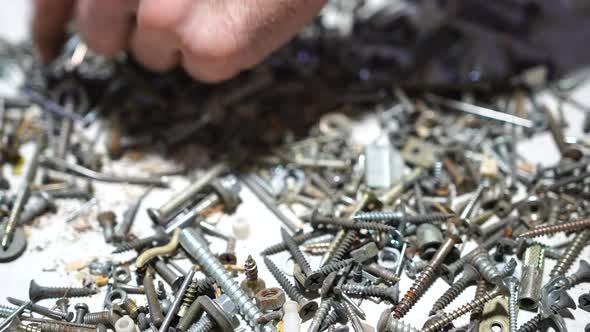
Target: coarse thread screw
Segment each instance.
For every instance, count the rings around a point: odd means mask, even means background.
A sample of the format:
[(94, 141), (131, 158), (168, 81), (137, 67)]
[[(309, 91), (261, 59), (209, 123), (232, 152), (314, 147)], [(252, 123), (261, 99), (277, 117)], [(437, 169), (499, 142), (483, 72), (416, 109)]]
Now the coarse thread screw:
[(358, 316), (352, 307), (350, 303), (344, 301), (342, 304), (344, 308), (350, 322), (355, 332), (360, 332), (364, 331), (364, 329), (362, 325)]
[(526, 237), (530, 238), (562, 232), (571, 232), (590, 227), (590, 219), (582, 219), (571, 222), (561, 224), (542, 226), (537, 227), (529, 231), (520, 234), (519, 237)]
[(572, 287), (579, 284), (583, 282), (590, 282), (590, 264), (585, 260), (581, 260), (579, 264), (579, 267), (577, 271), (569, 276), (565, 277), (568, 281), (568, 287)]
[(338, 322), (345, 326), (348, 320), (344, 306), (341, 303), (333, 301), (332, 304), (332, 309), (327, 315), (321, 324), (320, 331), (326, 330), (328, 326), (335, 324)]
[(394, 287), (362, 286), (364, 285), (348, 284), (344, 284), (339, 288), (346, 294), (363, 297), (367, 296), (371, 297), (375, 297), (386, 300), (392, 303), (396, 303), (396, 291)]
[(304, 320), (311, 318), (314, 314), (318, 307), (317, 303), (313, 301), (308, 301), (299, 291), (288, 279), (285, 275), (268, 257), (264, 256), (264, 262), (268, 269), (275, 278), (279, 284), (285, 291), (289, 296), (290, 298), (298, 303), (300, 307), (299, 312), (300, 317)]
[(29, 297), (31, 301), (36, 302), (40, 300), (52, 298), (58, 298), (65, 297), (69, 298), (80, 297), (85, 297), (93, 295), (97, 293), (98, 291), (94, 289), (84, 288), (53, 287), (44, 287), (39, 285), (33, 280), (31, 280), (29, 290)]
[(484, 250), (479, 250), (476, 254), (469, 259), (469, 263), (476, 267), (480, 273), (488, 282), (496, 284), (500, 282), (502, 277), (501, 273), (496, 267), (494, 263), (488, 253)]
[(588, 240), (590, 239), (590, 229), (586, 229), (578, 234), (571, 243), (565, 251), (562, 257), (556, 264), (552, 270), (551, 269), (550, 276), (553, 277), (563, 275), (567, 272), (575, 260), (580, 254), (584, 247), (588, 244)]
[(112, 310), (105, 310), (105, 311), (86, 313), (83, 318), (83, 324), (95, 325), (102, 324), (106, 326), (114, 326), (115, 323), (121, 316)]
[(331, 255), (330, 259), (325, 263), (328, 264), (334, 262), (341, 261), (346, 254), (348, 254), (352, 245), (357, 238), (358, 232), (354, 230), (348, 230), (343, 237), (340, 242), (335, 248)]
[(21, 332), (42, 332), (40, 326), (37, 324), (29, 324), (27, 325), (21, 322), (22, 323), (19, 323), (16, 329), (16, 331)]
[(249, 255), (246, 260), (245, 263), (245, 275), (247, 280), (253, 281), (258, 280), (258, 271), (256, 261), (251, 257), (253, 256)]
[[(482, 297), (486, 294), (487, 290), (487, 282), (482, 276), (478, 281), (475, 292), (474, 299), (477, 299)], [(484, 306), (483, 305), (479, 305), (473, 308), (470, 317), (470, 321), (480, 321), (483, 313)]]
[(517, 278), (513, 277), (507, 277), (505, 283), (507, 284), (509, 293), (509, 318), (510, 332), (517, 332), (517, 327), (518, 293), (519, 282)]
[(463, 273), (462, 277), (455, 281), (451, 287), (437, 300), (435, 302), (429, 314), (432, 315), (443, 309), (448, 305), (470, 285), (476, 282), (480, 278), (480, 274), (475, 267), (469, 264), (466, 264)]
[(192, 304), (199, 296), (204, 295), (214, 298), (215, 290), (214, 286), (215, 282), (212, 278), (204, 278), (204, 279), (192, 281), (187, 290), (184, 296), (183, 301), (179, 310), (178, 316), (183, 317), (186, 312)]
[(112, 252), (113, 254), (120, 253), (134, 249), (137, 250), (141, 249), (145, 247), (150, 246), (154, 244), (161, 244), (168, 241), (168, 236), (164, 233), (158, 233), (148, 237), (137, 239), (127, 242), (121, 244)]
[[(518, 332), (534, 332), (538, 331), (539, 325), (543, 319), (542, 313), (539, 313), (522, 325), (518, 330)], [(550, 309), (553, 313), (557, 313), (566, 308), (570, 304), (566, 301), (557, 301), (551, 305)]]
[(376, 276), (393, 284), (399, 282), (400, 278), (399, 276), (392, 271), (389, 270), (375, 263), (374, 263), (369, 264), (364, 266), (364, 270), (369, 273)]
[(45, 322), (40, 324), (40, 330), (43, 332), (95, 332), (97, 331), (93, 328), (84, 328), (79, 326), (66, 324), (67, 323), (53, 323)]
[(215, 322), (212, 320), (210, 318), (206, 313), (200, 320), (192, 325), (187, 331), (188, 332), (208, 332), (213, 330), (216, 326)]
[(483, 306), (492, 299), (502, 294), (503, 288), (497, 287), (488, 293), (484, 294), (481, 298), (477, 298), (448, 313), (443, 313), (440, 319), (437, 320), (420, 330), (420, 332), (434, 332), (442, 330), (446, 326), (450, 323), (457, 318), (462, 316), (471, 311), (475, 308), (479, 306)]
[(331, 307), (333, 301), (333, 297), (328, 297), (323, 299), (313, 317), (312, 321), (308, 330), (308, 332), (316, 332), (320, 331), (320, 329), (322, 322), (327, 315)]
[(449, 235), (443, 244), (439, 248), (433, 257), (429, 265), (425, 267), (421, 274), (417, 277), (412, 285), (402, 299), (399, 304), (394, 307), (393, 312), (393, 316), (399, 319), (403, 317), (413, 306), (424, 293), (432, 283), (438, 269), (442, 264), (447, 255), (450, 253), (453, 248), (455, 243), (460, 242), (459, 238), (453, 235)]
[(351, 220), (314, 215), (311, 219), (311, 225), (329, 225), (338, 226), (345, 229), (364, 230), (372, 230), (382, 232), (392, 232), (397, 228), (382, 223), (374, 222), (357, 221)]
[(318, 272), (324, 274), (322, 275), (326, 276), (333, 272), (338, 271), (350, 265), (354, 262), (354, 258), (349, 258), (347, 259), (333, 262), (325, 265), (321, 267), (318, 271)]
[[(262, 251), (260, 255), (264, 256), (268, 256), (276, 254), (281, 252), (287, 250), (287, 245), (284, 241), (279, 243), (272, 245)], [(309, 240), (320, 236), (325, 234), (324, 232), (314, 231), (315, 232), (305, 233), (293, 236), (292, 239), (299, 245)]]
[(190, 228), (187, 228), (181, 231), (180, 238), (180, 244), (189, 255), (196, 259), (198, 263), (202, 266), (207, 275), (215, 280), (219, 286), (237, 306), (248, 323), (258, 331), (273, 332), (277, 330), (269, 324), (262, 326), (256, 324), (256, 319), (263, 314), (242, 290), (223, 266), (209, 249), (208, 245), (204, 238), (196, 231)]
[(390, 317), (387, 326), (386, 331), (391, 332), (418, 332), (418, 329), (400, 320)]
[(281, 228), (281, 235), (284, 241), (287, 245), (287, 249), (291, 254), (294, 260), (301, 268), (305, 276), (304, 287), (310, 289), (318, 289), (320, 288), (325, 277), (325, 275), (319, 272), (312, 271), (311, 267), (308, 262), (304, 255), (299, 248), (297, 244), (290, 235), (284, 228)]
[(17, 308), (10, 307), (8, 306), (0, 305), (0, 317), (7, 317), (11, 315)]
[(412, 216), (404, 216), (404, 214), (400, 212), (392, 211), (382, 211), (378, 212), (364, 212), (358, 213), (353, 216), (353, 220), (363, 221), (370, 222), (368, 221), (391, 222), (395, 221), (398, 222), (403, 220), (408, 223), (413, 224), (431, 223), (435, 222), (444, 221), (454, 216), (454, 214), (444, 213), (434, 213)]

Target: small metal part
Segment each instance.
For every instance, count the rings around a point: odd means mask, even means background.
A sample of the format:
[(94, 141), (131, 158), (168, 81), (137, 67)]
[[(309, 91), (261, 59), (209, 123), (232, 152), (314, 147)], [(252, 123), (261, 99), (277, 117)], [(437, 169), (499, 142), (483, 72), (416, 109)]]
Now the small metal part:
[(265, 281), (258, 276), (258, 270), (256, 262), (250, 254), (246, 260), (244, 267), (246, 278), (242, 282), (240, 286), (248, 296), (253, 297), (260, 291), (266, 287)]
[(531, 310), (536, 309), (540, 298), (540, 293), (544, 268), (544, 249), (541, 245), (535, 244), (528, 247), (525, 251), (523, 258), (521, 277), (518, 300), (519, 306), (524, 309)]
[(127, 299), (127, 293), (122, 290), (118, 289), (114, 289), (106, 295), (105, 303), (106, 303), (108, 308), (111, 308), (117, 305), (122, 305)]
[(224, 332), (231, 332), (240, 325), (236, 315), (238, 310), (236, 306), (227, 295), (221, 295), (218, 299), (212, 300), (206, 296), (202, 296), (197, 299), (201, 305), (206, 314), (196, 323), (188, 331), (208, 331), (212, 330)]
[(403, 168), (403, 161), (399, 152), (390, 145), (369, 144), (365, 148), (366, 165), (365, 168), (365, 182), (368, 187), (381, 189), (390, 188), (392, 184), (400, 181)]
[(172, 290), (175, 291), (179, 289), (184, 280), (184, 276), (179, 274), (169, 267), (164, 260), (160, 259), (156, 259), (153, 264), (155, 271), (167, 284), (171, 286)]
[(78, 297), (85, 297), (93, 295), (97, 293), (98, 291), (94, 289), (86, 288), (60, 287), (44, 287), (39, 285), (33, 280), (31, 280), (29, 288), (29, 297), (31, 301), (36, 302), (40, 300), (51, 298), (58, 298), (65, 297), (69, 298)]
[(265, 311), (272, 310), (276, 310), (281, 308), (286, 301), (285, 295), (282, 289), (274, 287), (272, 288), (266, 288), (259, 291), (255, 296), (255, 300), (257, 305), (260, 309)]
[(117, 283), (126, 284), (130, 282), (132, 278), (131, 276), (131, 272), (128, 266), (119, 266), (114, 269), (113, 273), (113, 277), (114, 279)]
[[(21, 256), (24, 252), (27, 246), (26, 236), (24, 230), (21, 228), (16, 228), (13, 233), (12, 240), (8, 248), (6, 249), (0, 247), (0, 262), (9, 262), (14, 260)], [(4, 236), (7, 225), (5, 223), (0, 226), (0, 237)]]
[(435, 162), (438, 160), (439, 148), (435, 145), (429, 142), (425, 141), (419, 139), (414, 137), (410, 137), (407, 141), (401, 153), (405, 161), (410, 164), (420, 167), (428, 169), (433, 167)]
[(509, 302), (508, 297), (504, 296), (498, 296), (485, 304), (483, 308), (482, 319), (479, 326), (479, 331), (487, 331), (510, 332), (509, 312)]
[(419, 251), (421, 259), (428, 260), (434, 255), (436, 251), (443, 241), (443, 235), (441, 231), (437, 226), (430, 224), (425, 223), (418, 226), (416, 230), (416, 245)]

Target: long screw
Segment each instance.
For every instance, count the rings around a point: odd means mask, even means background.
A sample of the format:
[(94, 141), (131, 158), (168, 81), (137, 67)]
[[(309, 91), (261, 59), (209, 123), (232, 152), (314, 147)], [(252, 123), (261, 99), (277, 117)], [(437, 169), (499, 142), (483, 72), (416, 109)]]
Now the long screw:
[(480, 278), (480, 274), (475, 267), (469, 264), (465, 265), (462, 277), (455, 281), (453, 284), (439, 299), (435, 301), (430, 312), (430, 315), (434, 315), (439, 311), (443, 309), (455, 299), (470, 285), (475, 283)]
[(78, 297), (85, 297), (93, 295), (97, 293), (98, 291), (94, 289), (84, 288), (55, 287), (44, 287), (39, 285), (33, 280), (31, 280), (29, 290), (29, 297), (31, 301), (36, 302), (40, 300), (52, 298), (60, 298), (65, 297), (69, 298)]
[[(307, 241), (320, 236), (325, 235), (325, 232), (313, 231), (315, 232), (304, 233), (292, 236), (292, 239), (299, 245)], [(272, 245), (263, 250), (259, 255), (268, 256), (277, 254), (283, 251), (287, 250), (287, 245), (284, 241), (279, 243)]]
[[(333, 251), (327, 253), (324, 257), (329, 258), (326, 260), (324, 265), (331, 264), (329, 263), (342, 260), (345, 255), (349, 253), (351, 247), (358, 235), (358, 232), (355, 230), (350, 230), (345, 232), (343, 237), (340, 242)], [(332, 255), (327, 255), (329, 253)]]
[(314, 314), (317, 311), (318, 305), (315, 301), (308, 301), (301, 293), (288, 279), (284, 274), (269, 258), (265, 256), (264, 261), (268, 269), (290, 298), (298, 303), (300, 307), (299, 312), (300, 317), (304, 320), (310, 319)]
[(308, 332), (319, 332), (322, 322), (327, 315), (334, 301), (333, 297), (328, 297), (323, 299), (313, 317)]
[(123, 243), (118, 246), (112, 253), (113, 254), (120, 253), (131, 250), (139, 250), (145, 247), (155, 245), (163, 244), (169, 240), (168, 236), (164, 232), (159, 232), (154, 235), (139, 239), (131, 240), (133, 241)]
[(519, 237), (526, 237), (531, 238), (551, 234), (562, 232), (571, 232), (586, 228), (590, 228), (590, 218), (561, 224), (544, 226), (540, 226), (535, 228), (531, 230), (520, 234)]
[(357, 332), (364, 332), (364, 329), (357, 314), (356, 313), (348, 302), (344, 301), (343, 303), (344, 309), (345, 307), (346, 312), (354, 331)]
[(174, 300), (171, 305), (159, 329), (159, 332), (167, 332), (172, 322), (176, 317), (176, 315), (179, 309), (185, 293), (189, 286), (194, 276), (195, 272), (196, 272), (194, 268), (191, 268), (187, 273), (183, 282), (179, 289), (176, 292)]
[(396, 303), (396, 298), (397, 292), (395, 287), (388, 287), (368, 286), (348, 284), (345, 284), (339, 287), (344, 293), (353, 296), (368, 297), (375, 297), (389, 301), (391, 303)]
[(320, 272), (316, 272), (312, 271), (311, 267), (308, 262), (304, 255), (299, 248), (297, 244), (292, 238), (288, 232), (283, 228), (281, 228), (281, 235), (285, 243), (294, 260), (301, 268), (305, 276), (304, 285), (305, 288), (314, 289), (319, 289), (322, 285), (325, 275)]
[(565, 251), (562, 257), (555, 265), (550, 274), (551, 277), (563, 275), (567, 272), (572, 265), (575, 260), (580, 254), (583, 249), (588, 243), (590, 239), (590, 229), (586, 229), (578, 234), (571, 243)]
[(446, 326), (450, 323), (457, 318), (462, 316), (471, 311), (476, 307), (484, 305), (492, 299), (502, 294), (504, 289), (497, 287), (496, 288), (482, 296), (481, 298), (477, 298), (448, 313), (444, 313), (441, 318), (433, 322), (427, 326), (420, 330), (420, 332), (434, 332), (442, 330)]
[(508, 277), (508, 282), (507, 280), (509, 295), (509, 323), (510, 327), (509, 332), (517, 332), (517, 327), (518, 309), (517, 304), (518, 306), (518, 291), (519, 283), (517, 278), (513, 277)]
[(424, 293), (433, 281), (436, 273), (446, 257), (451, 251), (456, 243), (460, 241), (459, 238), (450, 234), (443, 244), (439, 248), (428, 265), (415, 280), (413, 284), (397, 306), (394, 307), (393, 312), (393, 316), (399, 319), (403, 317), (413, 306)]
[[(29, 310), (47, 317), (60, 320), (62, 319), (70, 322), (73, 318), (73, 312), (64, 312), (60, 310), (56, 310), (49, 308), (33, 303), (29, 306)], [(10, 297), (6, 297), (8, 302), (14, 305), (21, 306), (27, 302), (25, 301)]]
[[(482, 277), (481, 277), (477, 284), (475, 292), (474, 299), (476, 299), (480, 298), (486, 294), (487, 290), (487, 281)], [(477, 322), (482, 319), (483, 309), (483, 305), (479, 305), (475, 307), (474, 307), (471, 312), (470, 319), (471, 322)]]
[(1, 245), (4, 250), (8, 249), (12, 241), (17, 225), (26, 202), (29, 196), (31, 185), (35, 178), (38, 169), (40, 156), (44, 146), (44, 135), (40, 135), (35, 144), (35, 148), (30, 161), (26, 168), (24, 176), (16, 195), (16, 199), (10, 213), (9, 219), (5, 227), (3, 236), (1, 240)]
[(277, 331), (274, 327), (269, 324), (262, 326), (256, 324), (256, 319), (263, 314), (254, 304), (233, 279), (232, 277), (209, 249), (208, 243), (204, 239), (195, 229), (187, 228), (181, 231), (180, 238), (180, 243), (184, 250), (200, 264), (207, 275), (216, 280), (219, 286), (230, 298), (238, 307), (240, 311), (249, 324), (258, 331), (271, 332)]
[(338, 226), (345, 229), (364, 230), (372, 230), (382, 232), (392, 232), (397, 228), (382, 223), (374, 222), (370, 222), (349, 220), (341, 218), (334, 218), (322, 216), (317, 215), (310, 219), (312, 225), (329, 225)]
[(118, 225), (114, 232), (113, 236), (114, 240), (119, 241), (123, 240), (129, 232), (134, 221), (138, 211), (144, 198), (148, 195), (153, 187), (148, 187), (139, 197), (135, 198), (124, 213), (122, 221)]
[(390, 222), (399, 222), (404, 221), (410, 224), (417, 224), (428, 223), (441, 222), (445, 221), (454, 216), (454, 214), (444, 213), (436, 213), (424, 214), (412, 216), (405, 216), (404, 213), (396, 211), (382, 211), (378, 212), (364, 212), (358, 213), (353, 216), (353, 220), (356, 220), (366, 222), (376, 221), (389, 223)]
[(151, 268), (148, 268), (145, 272), (143, 279), (143, 284), (148, 304), (148, 309), (150, 314), (150, 318), (153, 324), (157, 327), (161, 326), (161, 324), (164, 318), (161, 307), (154, 284), (153, 276), (153, 272)]

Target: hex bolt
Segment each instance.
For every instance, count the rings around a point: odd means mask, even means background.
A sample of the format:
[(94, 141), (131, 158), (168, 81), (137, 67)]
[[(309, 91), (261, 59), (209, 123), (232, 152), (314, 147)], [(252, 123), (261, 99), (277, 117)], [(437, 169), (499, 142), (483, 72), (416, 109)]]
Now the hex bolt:
[(455, 243), (461, 242), (459, 238), (453, 234), (449, 234), (447, 238), (437, 251), (430, 262), (416, 279), (408, 291), (404, 296), (398, 305), (394, 306), (393, 313), (394, 317), (400, 319), (408, 312), (429, 287), (433, 281), (436, 273), (446, 257), (454, 247)]
[(425, 327), (420, 330), (420, 332), (435, 332), (440, 331), (446, 326), (450, 323), (457, 318), (462, 316), (471, 311), (475, 308), (479, 306), (483, 306), (492, 299), (500, 295), (505, 292), (503, 288), (497, 287), (489, 292), (484, 294), (481, 298), (477, 298), (471, 301), (448, 313), (444, 313), (441, 318), (434, 321), (429, 324)]
[(590, 218), (588, 219), (583, 219), (556, 225), (539, 226), (529, 231), (519, 234), (519, 237), (526, 237), (530, 238), (562, 232), (573, 232), (582, 229), (590, 227)]
[(171, 199), (165, 203), (158, 209), (150, 208), (147, 211), (151, 219), (156, 223), (162, 225), (166, 224), (168, 220), (181, 210), (183, 208), (190, 204), (197, 194), (207, 187), (213, 180), (227, 170), (227, 163), (220, 162), (211, 168), (196, 181), (181, 191), (173, 195)]
[(40, 156), (44, 147), (44, 135), (40, 135), (37, 139), (35, 144), (35, 148), (30, 160), (25, 170), (23, 179), (17, 191), (16, 198), (11, 210), (8, 221), (5, 226), (4, 234), (0, 242), (3, 250), (7, 250), (11, 244), (22, 212), (30, 193), (30, 188), (35, 178), (38, 169)]
[(250, 254), (245, 262), (244, 266), (245, 274), (246, 278), (242, 282), (240, 286), (248, 296), (252, 297), (261, 290), (266, 287), (265, 281), (263, 279), (259, 278), (257, 265), (255, 261)]
[(74, 308), (76, 313), (75, 320), (74, 322), (79, 324), (84, 323), (85, 323), (85, 317), (88, 312), (89, 312), (89, 308), (87, 304), (83, 303), (77, 303)]
[(576, 258), (579, 256), (583, 249), (588, 243), (590, 239), (590, 229), (586, 229), (579, 233), (578, 233), (565, 251), (561, 259), (559, 259), (550, 273), (550, 277), (558, 276), (563, 275), (567, 272), (572, 265)]
[(105, 211), (98, 214), (97, 219), (103, 231), (103, 235), (106, 242), (108, 243), (112, 242), (114, 234), (115, 225), (117, 224), (116, 219), (116, 214), (112, 211)]
[(240, 288), (223, 266), (209, 249), (208, 243), (204, 239), (195, 229), (187, 228), (181, 231), (180, 238), (180, 243), (184, 250), (202, 266), (206, 274), (217, 282), (220, 287), (238, 307), (240, 311), (248, 323), (258, 331), (271, 332), (276, 330), (273, 326), (267, 325), (261, 326), (256, 324), (256, 319), (262, 315), (260, 311), (249, 298)]
[(161, 308), (160, 304), (154, 284), (153, 276), (153, 272), (151, 268), (148, 268), (145, 272), (143, 278), (143, 284), (148, 304), (148, 308), (150, 315), (150, 320), (156, 327), (160, 326), (164, 318)]
[(363, 298), (367, 296), (371, 297), (375, 297), (389, 301), (391, 303), (397, 303), (397, 292), (394, 287), (388, 287), (368, 286), (348, 284), (343, 284), (340, 288), (342, 292), (349, 295)]
[(25, 206), (24, 210), (21, 214), (18, 224), (21, 225), (28, 224), (36, 218), (42, 215), (47, 212), (55, 213), (57, 211), (57, 207), (49, 195), (42, 192), (36, 195), (32, 195)]
[(31, 280), (29, 290), (29, 297), (31, 301), (36, 302), (40, 300), (52, 298), (58, 298), (65, 297), (69, 298), (78, 297), (85, 297), (93, 295), (97, 293), (98, 291), (94, 289), (84, 288), (55, 287), (44, 287), (39, 285), (33, 280)]
[(288, 279), (285, 275), (269, 258), (265, 256), (264, 261), (268, 269), (292, 300), (296, 301), (299, 305), (299, 314), (302, 320), (306, 320), (310, 319), (314, 315), (318, 308), (318, 304), (314, 301), (310, 301), (305, 298), (299, 291)]
[[(49, 308), (33, 303), (27, 308), (32, 312), (34, 312), (53, 319), (71, 321), (74, 317), (73, 313), (69, 312), (64, 312), (60, 310), (56, 310)], [(21, 306), (27, 302), (25, 301), (10, 297), (6, 297), (8, 302), (14, 305)]]
[(529, 246), (525, 251), (523, 259), (521, 277), (519, 288), (518, 303), (521, 308), (531, 310), (536, 309), (541, 296), (541, 291), (544, 263), (544, 251), (543, 246), (534, 244), (536, 245)]
[(313, 271), (304, 255), (299, 248), (297, 244), (290, 235), (284, 228), (281, 228), (281, 235), (283, 240), (287, 245), (288, 250), (291, 254), (294, 260), (301, 268), (305, 276), (305, 279), (303, 284), (305, 288), (312, 289), (320, 289), (325, 276), (323, 273), (317, 271)]
[(496, 284), (500, 283), (502, 277), (500, 271), (496, 267), (493, 261), (489, 255), (484, 249), (479, 249), (474, 255), (469, 258), (468, 262), (477, 268), (477, 269), (484, 278), (487, 281), (491, 283)]
[(455, 281), (451, 287), (445, 291), (441, 297), (435, 301), (429, 314), (431, 316), (442, 310), (461, 294), (469, 285), (474, 284), (479, 280), (480, 274), (475, 267), (470, 264), (466, 264), (464, 267), (463, 274), (459, 279)]
[(170, 285), (173, 291), (177, 291), (182, 284), (184, 280), (184, 276), (179, 274), (172, 269), (161, 259), (157, 259), (153, 264), (156, 273), (169, 285)]
[(232, 332), (239, 324), (239, 322), (235, 316), (238, 310), (236, 306), (227, 295), (224, 294), (212, 301), (208, 297), (202, 296), (197, 300), (200, 302), (203, 309), (206, 313), (201, 319), (189, 328), (188, 332), (206, 332), (211, 331)]

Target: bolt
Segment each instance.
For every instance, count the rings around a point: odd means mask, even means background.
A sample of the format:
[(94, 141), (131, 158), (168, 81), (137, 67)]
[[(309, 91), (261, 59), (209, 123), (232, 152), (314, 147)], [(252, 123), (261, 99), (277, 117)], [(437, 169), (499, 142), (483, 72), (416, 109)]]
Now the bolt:
[(461, 242), (459, 238), (452, 234), (449, 235), (445, 241), (439, 248), (430, 262), (416, 279), (413, 284), (397, 306), (394, 307), (393, 312), (394, 317), (399, 319), (404, 316), (424, 293), (433, 281), (437, 270), (442, 264), (444, 260), (454, 247), (455, 243)]
[[(73, 314), (66, 311), (56, 310), (49, 308), (33, 303), (27, 308), (32, 312), (34, 312), (50, 318), (61, 320), (71, 321), (74, 317)], [(14, 305), (21, 306), (27, 302), (11, 297), (7, 297), (8, 302)]]
[(6, 251), (9, 247), (12, 241), (18, 222), (20, 219), (22, 211), (29, 196), (31, 184), (33, 183), (39, 164), (39, 159), (44, 147), (44, 135), (40, 135), (37, 139), (35, 144), (35, 148), (28, 165), (25, 170), (23, 180), (20, 185), (17, 192), (15, 201), (10, 212), (9, 219), (5, 226), (4, 234), (1, 240), (1, 247)]
[(449, 289), (437, 300), (435, 302), (429, 314), (430, 315), (434, 315), (439, 311), (443, 309), (461, 294), (468, 286), (477, 282), (480, 278), (480, 274), (475, 267), (470, 264), (466, 264), (464, 267), (463, 274), (459, 279), (455, 281)]
[(113, 240), (114, 232), (114, 228), (117, 223), (116, 220), (116, 214), (112, 211), (106, 211), (98, 214), (97, 219), (99, 223), (103, 230), (103, 235), (106, 242), (109, 243)]
[(143, 284), (148, 304), (148, 308), (150, 315), (150, 319), (155, 326), (158, 327), (160, 326), (164, 318), (158, 298), (158, 296), (154, 285), (153, 274), (153, 270), (149, 267), (145, 272), (143, 279)]
[(88, 312), (89, 312), (89, 308), (87, 304), (83, 303), (77, 303), (74, 308), (75, 308), (76, 314), (75, 320), (74, 322), (79, 324), (84, 323), (85, 323), (85, 317)]
[(29, 290), (29, 297), (31, 301), (36, 302), (40, 300), (52, 298), (58, 298), (65, 297), (69, 298), (76, 297), (85, 297), (93, 295), (97, 293), (98, 291), (94, 289), (84, 288), (53, 287), (43, 287), (39, 285), (33, 280), (31, 280)]
[(220, 287), (238, 307), (240, 311), (250, 325), (254, 327), (258, 331), (263, 331), (267, 332), (276, 331), (275, 328), (268, 324), (263, 326), (256, 325), (256, 319), (263, 314), (260, 311), (253, 303), (250, 299), (239, 287), (223, 266), (211, 252), (207, 243), (203, 237), (193, 229), (188, 228), (181, 231), (180, 238), (180, 243), (184, 250), (200, 264), (208, 276), (216, 280)]
[(454, 320), (459, 317), (471, 311), (477, 307), (484, 305), (492, 299), (502, 294), (505, 291), (501, 288), (497, 287), (479, 298), (477, 298), (448, 313), (443, 313), (440, 319), (435, 320), (419, 331), (422, 332), (434, 332), (442, 330), (446, 326)]
[(148, 214), (155, 223), (162, 225), (166, 223), (166, 222), (183, 208), (190, 204), (197, 194), (207, 187), (213, 180), (220, 175), (227, 169), (227, 165), (223, 162), (217, 164), (211, 168), (196, 181), (178, 193), (174, 194), (170, 200), (157, 209), (151, 208), (147, 209)]
[(551, 277), (563, 275), (567, 272), (575, 260), (580, 254), (584, 247), (588, 244), (590, 237), (590, 229), (586, 229), (579, 233), (578, 233), (565, 251), (561, 259), (558, 260), (558, 261), (550, 273)]
[(313, 301), (308, 301), (299, 291), (287, 278), (281, 270), (268, 258), (264, 256), (264, 262), (268, 269), (292, 300), (296, 301), (299, 305), (299, 314), (303, 321), (310, 319), (314, 314), (318, 308), (318, 304)]
[(133, 319), (136, 319), (138, 314), (139, 314), (140, 309), (135, 302), (135, 301), (129, 298), (126, 298), (120, 305), (120, 307), (126, 311), (129, 316)]
[(117, 320), (122, 317), (113, 309), (109, 310), (89, 313), (88, 312), (83, 315), (83, 320), (84, 324), (96, 325), (101, 324), (108, 326), (114, 327)]
[(310, 289), (319, 289), (321, 286), (325, 276), (323, 273), (316, 271), (312, 271), (309, 263), (301, 251), (296, 243), (285, 229), (281, 227), (281, 235), (284, 241), (287, 245), (288, 249), (296, 263), (301, 267), (305, 276), (304, 287)]
[(519, 237), (526, 237), (530, 238), (537, 237), (550, 234), (554, 234), (560, 232), (573, 232), (582, 229), (590, 227), (590, 219), (583, 219), (561, 224), (553, 225), (541, 226), (534, 228), (535, 229), (520, 234)]

